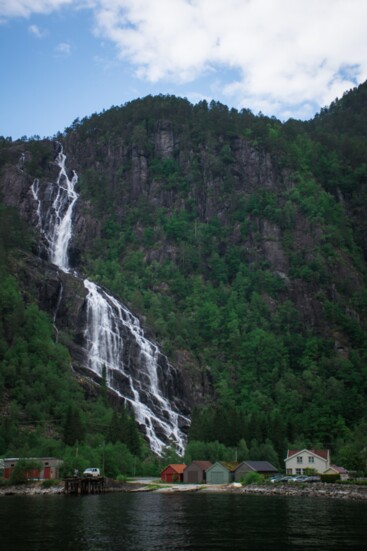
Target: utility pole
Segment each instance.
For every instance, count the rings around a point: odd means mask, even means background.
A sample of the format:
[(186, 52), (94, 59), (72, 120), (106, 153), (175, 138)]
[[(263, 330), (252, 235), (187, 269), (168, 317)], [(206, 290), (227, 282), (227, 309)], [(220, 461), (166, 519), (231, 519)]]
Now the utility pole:
[(105, 475), (105, 441), (103, 441), (102, 456), (102, 471), (104, 477)]

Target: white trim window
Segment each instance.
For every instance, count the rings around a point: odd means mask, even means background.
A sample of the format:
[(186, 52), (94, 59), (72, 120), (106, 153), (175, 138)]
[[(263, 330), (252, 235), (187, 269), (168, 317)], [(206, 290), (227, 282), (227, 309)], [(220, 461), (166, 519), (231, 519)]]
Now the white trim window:
[(298, 456), (297, 458), (297, 462), (298, 464), (302, 464), (303, 462), (303, 456)]
[(308, 462), (310, 463), (314, 463), (314, 457), (313, 456), (309, 456), (308, 458)]

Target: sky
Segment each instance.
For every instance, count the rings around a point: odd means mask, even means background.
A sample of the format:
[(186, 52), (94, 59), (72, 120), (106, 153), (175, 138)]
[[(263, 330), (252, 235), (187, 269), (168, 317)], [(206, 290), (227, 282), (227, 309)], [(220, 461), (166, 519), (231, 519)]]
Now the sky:
[(204, 99), (217, 101), (238, 109), (245, 108), (284, 120), (289, 118), (310, 119), (322, 108), (367, 79), (367, 0), (0, 0), (0, 135), (14, 139), (26, 136), (50, 137), (70, 126), (75, 119), (84, 117), (150, 94), (172, 94), (186, 98), (193, 103)]

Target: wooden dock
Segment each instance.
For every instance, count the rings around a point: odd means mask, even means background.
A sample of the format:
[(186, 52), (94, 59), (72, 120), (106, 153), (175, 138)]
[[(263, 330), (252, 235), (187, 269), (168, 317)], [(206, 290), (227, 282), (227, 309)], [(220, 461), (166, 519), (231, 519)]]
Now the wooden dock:
[(84, 477), (74, 476), (74, 477), (63, 478), (64, 484), (64, 490), (65, 494), (70, 495), (82, 495), (97, 494), (102, 493), (105, 489), (105, 477)]

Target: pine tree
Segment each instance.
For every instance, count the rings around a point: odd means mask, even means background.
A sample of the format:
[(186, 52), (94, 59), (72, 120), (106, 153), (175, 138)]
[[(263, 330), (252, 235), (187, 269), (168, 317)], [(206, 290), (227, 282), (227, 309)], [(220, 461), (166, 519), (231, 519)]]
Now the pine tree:
[(133, 411), (128, 420), (128, 440), (126, 443), (129, 449), (133, 455), (139, 456), (141, 452), (140, 438), (136, 423), (135, 417)]
[(119, 418), (119, 440), (123, 443), (127, 445), (128, 444), (129, 436), (129, 419), (125, 408), (123, 405)]
[(107, 433), (107, 439), (106, 437), (107, 442), (115, 443), (119, 441), (123, 441), (121, 439), (121, 421), (116, 411), (114, 409), (111, 419), (109, 427)]
[(81, 417), (79, 409), (78, 409), (71, 405), (69, 405), (66, 416), (63, 439), (65, 444), (71, 446), (75, 445), (76, 443), (84, 440), (85, 430)]

